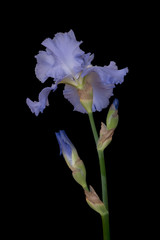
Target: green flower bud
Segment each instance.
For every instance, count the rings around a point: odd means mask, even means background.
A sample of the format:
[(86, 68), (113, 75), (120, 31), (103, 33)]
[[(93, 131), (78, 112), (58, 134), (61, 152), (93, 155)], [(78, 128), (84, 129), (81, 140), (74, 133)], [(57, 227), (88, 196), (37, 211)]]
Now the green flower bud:
[(83, 161), (80, 159), (78, 159), (75, 164), (75, 168), (72, 171), (72, 175), (76, 182), (80, 184), (84, 189), (88, 189), (86, 181), (86, 171)]
[(90, 191), (85, 191), (86, 199), (87, 202), (90, 207), (97, 212), (102, 216), (108, 214), (108, 212), (104, 204), (100, 199), (96, 192), (95, 191), (91, 185), (90, 187)]
[(110, 108), (109, 109), (107, 116), (106, 122), (107, 128), (108, 130), (113, 129), (115, 129), (117, 127), (119, 119), (118, 112), (118, 107), (119, 103), (118, 99), (115, 99), (112, 104)]
[(101, 123), (100, 136), (97, 143), (97, 149), (102, 151), (109, 145), (112, 140), (112, 137), (114, 133), (116, 126), (117, 128), (119, 118), (118, 113), (118, 107), (119, 103), (118, 99), (115, 99), (112, 104), (110, 108), (109, 109), (106, 120), (107, 127), (104, 123)]

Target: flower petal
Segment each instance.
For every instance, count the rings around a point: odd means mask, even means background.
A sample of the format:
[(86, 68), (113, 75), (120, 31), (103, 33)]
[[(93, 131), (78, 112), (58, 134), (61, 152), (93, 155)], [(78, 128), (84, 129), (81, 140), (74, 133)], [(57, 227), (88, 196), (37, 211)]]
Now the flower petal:
[[(92, 85), (93, 89), (93, 101), (92, 110), (93, 112), (97, 111), (101, 111), (102, 109), (107, 107), (109, 103), (109, 99), (113, 94), (113, 92), (114, 84), (104, 84), (101, 80), (98, 74), (94, 72), (93, 72), (86, 76), (86, 80)], [(77, 111), (83, 113), (87, 113), (83, 106), (81, 105), (80, 101), (80, 97), (79, 97), (77, 88), (74, 87), (69, 85), (65, 85), (65, 88), (63, 92), (64, 97), (74, 106), (74, 111)]]
[(36, 77), (43, 83), (47, 80), (48, 77), (51, 77), (50, 71), (53, 66), (54, 66), (55, 60), (53, 56), (54, 55), (52, 55), (47, 52), (43, 51), (39, 51), (39, 54), (35, 56), (37, 60), (38, 63), (37, 64), (35, 70)]
[[(58, 79), (62, 79), (67, 76), (71, 77), (75, 77), (78, 73), (82, 71), (82, 65), (84, 61), (85, 60), (81, 57), (85, 54), (84, 53), (79, 47), (79, 45), (83, 42), (78, 42), (76, 39), (74, 34), (72, 30), (71, 30), (67, 33), (57, 33), (53, 39), (48, 38), (43, 41), (42, 43), (46, 48), (47, 64), (48, 67), (48, 61), (49, 59), (50, 69), (46, 68), (46, 64), (44, 64), (43, 70), (46, 69), (46, 73), (44, 70), (43, 73), (45, 76), (52, 77)], [(41, 66), (42, 68), (42, 63), (41, 65), (39, 60), (37, 65), (36, 68), (37, 68), (36, 73)]]
[(118, 69), (115, 63), (115, 62), (112, 61), (108, 66), (101, 67), (95, 66), (86, 68), (83, 72), (81, 76), (83, 77), (85, 76), (86, 81), (87, 81), (92, 85), (93, 89), (93, 100), (92, 111), (101, 111), (102, 109), (107, 107), (109, 103), (109, 99), (113, 94), (113, 89), (115, 86), (114, 84), (122, 83), (124, 81), (124, 77), (127, 73), (128, 72), (128, 68), (126, 68), (119, 70)]
[(92, 72), (96, 72), (99, 76), (102, 82), (104, 82), (106, 84), (115, 84), (122, 83), (124, 81), (124, 77), (128, 72), (128, 68), (126, 68), (119, 70), (118, 69), (115, 63), (116, 62), (109, 62), (111, 63), (107, 66), (102, 67), (96, 66), (90, 67), (85, 70), (82, 74), (82, 78), (83, 77), (91, 73)]
[(56, 90), (57, 86), (58, 85), (54, 84), (50, 87), (47, 87), (42, 90), (39, 94), (39, 101), (33, 101), (28, 98), (27, 97), (26, 102), (32, 113), (35, 113), (36, 116), (38, 116), (40, 112), (42, 113), (46, 106), (49, 106), (48, 97), (49, 94), (51, 90), (54, 91)]
[(40, 103), (35, 101), (34, 102), (28, 98), (26, 99), (26, 103), (30, 109), (33, 114), (34, 112), (37, 117), (40, 111)]
[(63, 152), (63, 156), (66, 157), (66, 161), (72, 166), (73, 162), (72, 164), (72, 153), (73, 149), (75, 149), (74, 145), (72, 144), (70, 140), (66, 134), (64, 130), (60, 130), (57, 134), (56, 132), (56, 137), (58, 141), (60, 149), (60, 156)]
[(93, 91), (93, 101), (92, 110), (93, 112), (97, 111), (101, 111), (102, 109), (107, 107), (109, 103), (109, 98), (113, 95), (113, 91), (114, 85), (112, 84), (104, 84), (99, 76), (96, 72), (92, 72), (86, 76), (86, 80), (92, 85)]
[(83, 57), (84, 61), (82, 65), (82, 66), (84, 70), (90, 66), (91, 66), (91, 63), (94, 58), (94, 54), (91, 55), (91, 53), (86, 53), (88, 54), (84, 54)]

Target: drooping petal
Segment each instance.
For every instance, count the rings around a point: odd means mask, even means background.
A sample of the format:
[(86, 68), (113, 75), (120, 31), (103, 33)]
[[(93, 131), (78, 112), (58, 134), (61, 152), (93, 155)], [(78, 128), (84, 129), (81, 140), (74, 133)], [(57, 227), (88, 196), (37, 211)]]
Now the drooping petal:
[(32, 113), (35, 113), (36, 116), (38, 116), (40, 112), (43, 113), (43, 109), (44, 110), (46, 106), (49, 106), (48, 97), (48, 96), (52, 89), (52, 91), (55, 91), (57, 87), (57, 85), (56, 84), (52, 85), (51, 87), (47, 87), (42, 90), (39, 94), (39, 98), (38, 96), (39, 101), (33, 101), (28, 98), (27, 97), (26, 102)]
[(37, 117), (40, 111), (40, 103), (36, 101), (33, 102), (33, 101), (28, 98), (26, 99), (26, 103), (30, 109), (33, 114), (34, 112)]
[[(55, 78), (56, 81), (59, 80), (63, 79), (65, 77), (70, 77), (75, 78), (81, 72), (83, 67), (82, 66), (84, 63), (84, 59), (83, 57), (84, 53), (79, 47), (79, 46), (82, 42), (78, 42), (75, 37), (74, 33), (71, 29), (68, 33), (57, 33), (53, 39), (49, 38), (45, 39), (42, 43), (46, 48), (46, 54), (42, 56), (42, 52), (39, 53), (36, 58), (37, 58), (36, 75), (39, 80), (44, 81), (49, 77)], [(39, 69), (42, 68), (43, 70)]]
[[(128, 68), (126, 68), (119, 70), (118, 69), (115, 63), (116, 62), (109, 62), (111, 63), (107, 66), (101, 67), (96, 66), (92, 67), (92, 66), (87, 68), (83, 71), (81, 76), (84, 77), (85, 75), (85, 81), (87, 81), (92, 86), (93, 90), (93, 101), (92, 110), (93, 112), (98, 111), (100, 111), (108, 106), (110, 97), (113, 95), (113, 89), (115, 86), (115, 84), (122, 83), (124, 79), (124, 77), (127, 73), (128, 72)], [(74, 110), (82, 113), (86, 113), (86, 111), (81, 104), (77, 89), (71, 86), (66, 85), (63, 93), (65, 98), (74, 106)]]
[[(97, 111), (101, 111), (102, 109), (107, 107), (109, 103), (109, 99), (113, 94), (113, 90), (114, 86), (113, 84), (109, 84), (107, 85), (102, 82), (101, 81), (99, 77), (96, 73), (93, 72), (86, 78), (88, 82), (89, 81), (93, 88), (93, 101), (92, 110), (93, 112)], [(83, 113), (87, 113), (86, 111), (80, 102), (80, 98), (78, 94), (78, 90), (74, 87), (66, 84), (63, 93), (64, 97), (74, 106), (74, 111), (77, 111)]]
[[(106, 84), (102, 82), (99, 76), (96, 72), (93, 72), (86, 76), (86, 80), (92, 85), (93, 91), (93, 101), (92, 110), (93, 112), (98, 111), (100, 111), (105, 108), (109, 105), (109, 100), (110, 98), (113, 94), (113, 88), (116, 86), (113, 84)], [(78, 90), (74, 87), (73, 86), (65, 85), (65, 88), (63, 92), (64, 96), (74, 107), (74, 111), (77, 111), (83, 113), (87, 113), (83, 106), (82, 106), (80, 102), (80, 98), (78, 94)]]
[[(113, 95), (113, 91), (114, 85), (106, 85), (102, 83), (99, 79), (98, 74), (97, 76), (93, 74), (92, 75), (92, 79), (91, 84), (93, 88), (93, 101), (92, 110), (93, 112), (97, 111), (101, 111), (102, 109), (107, 107), (109, 103), (109, 98)], [(65, 88), (63, 92), (64, 96), (74, 107), (74, 109), (72, 110), (77, 111), (83, 113), (87, 113), (86, 111), (80, 102), (80, 98), (78, 94), (78, 90), (74, 87), (73, 86), (65, 85)]]
[[(93, 112), (98, 111), (100, 111), (108, 106), (110, 97), (113, 95), (113, 89), (115, 86), (115, 84), (121, 83), (124, 81), (124, 77), (127, 73), (128, 72), (128, 68), (126, 68), (119, 70), (118, 69), (115, 63), (115, 62), (112, 61), (108, 66), (101, 67), (95, 66), (91, 66), (85, 69), (84, 70), (81, 75), (83, 78), (85, 75), (85, 81), (86, 81), (92, 85), (93, 91), (93, 101), (92, 110)], [(80, 102), (79, 98), (78, 93), (74, 88), (68, 88), (68, 87), (64, 89), (68, 91), (64, 91), (64, 95), (73, 105), (75, 110), (85, 113), (84, 109), (80, 106)]]
[(113, 95), (113, 91), (114, 85), (112, 84), (104, 84), (99, 76), (96, 72), (92, 72), (86, 76), (86, 80), (92, 85), (93, 91), (93, 101), (92, 110), (93, 112), (97, 111), (101, 111), (102, 109), (107, 107), (109, 103), (109, 98)]
[(122, 83), (124, 81), (124, 77), (128, 72), (128, 68), (126, 68), (119, 70), (118, 69), (115, 63), (116, 62), (109, 62), (111, 63), (107, 66), (102, 67), (96, 66), (90, 67), (84, 70), (82, 74), (82, 78), (83, 77), (90, 74), (92, 72), (96, 72), (99, 76), (101, 81), (106, 84), (115, 84)]

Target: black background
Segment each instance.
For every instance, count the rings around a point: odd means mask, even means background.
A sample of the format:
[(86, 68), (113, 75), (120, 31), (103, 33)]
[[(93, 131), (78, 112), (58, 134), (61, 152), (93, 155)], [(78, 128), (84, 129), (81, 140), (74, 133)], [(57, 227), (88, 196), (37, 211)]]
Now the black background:
[[(119, 238), (124, 239), (132, 239), (144, 237), (143, 225), (144, 219), (143, 213), (147, 205), (144, 200), (146, 196), (147, 175), (145, 169), (147, 164), (143, 156), (142, 135), (141, 126), (144, 122), (143, 113), (143, 103), (150, 100), (143, 97), (142, 90), (147, 81), (142, 76), (143, 63), (149, 53), (144, 44), (147, 38), (151, 33), (148, 22), (149, 6), (140, 6), (134, 3), (122, 4), (113, 4), (105, 2), (91, 3), (83, 2), (65, 3), (42, 2), (35, 5), (26, 3), (15, 5), (11, 15), (7, 13), (10, 20), (8, 27), (9, 39), (12, 44), (13, 65), (14, 79), (14, 97), (11, 97), (10, 110), (11, 114), (13, 134), (8, 139), (12, 146), (12, 160), (7, 161), (9, 173), (6, 178), (8, 183), (7, 209), (6, 220), (10, 227), (6, 231), (6, 236), (10, 234), (18, 239), (27, 239), (31, 238), (40, 239), (102, 239), (101, 219), (85, 202), (83, 190), (74, 180), (62, 156), (59, 156), (59, 147), (54, 133), (63, 129), (74, 144), (86, 167), (88, 184), (93, 186), (97, 193), (101, 196), (100, 177), (98, 159), (87, 115), (72, 111), (73, 107), (63, 96), (63, 86), (59, 86), (56, 92), (49, 96), (50, 105), (37, 117), (31, 113), (25, 102), (27, 97), (37, 101), (39, 92), (46, 86), (50, 86), (53, 80), (49, 79), (43, 84), (37, 79), (34, 72), (36, 61), (34, 57), (39, 51), (44, 49), (41, 43), (45, 38), (53, 38), (57, 32), (66, 32), (72, 29), (78, 41), (83, 40), (81, 50), (96, 54), (92, 64), (101, 66), (108, 65), (110, 61), (115, 61), (120, 69), (128, 66), (129, 71), (123, 84), (115, 87), (111, 103), (115, 97), (119, 99), (119, 124), (115, 132), (112, 143), (105, 151), (108, 185), (110, 220), (111, 240)], [(94, 114), (97, 129), (99, 132), (101, 121), (105, 122), (108, 108)]]

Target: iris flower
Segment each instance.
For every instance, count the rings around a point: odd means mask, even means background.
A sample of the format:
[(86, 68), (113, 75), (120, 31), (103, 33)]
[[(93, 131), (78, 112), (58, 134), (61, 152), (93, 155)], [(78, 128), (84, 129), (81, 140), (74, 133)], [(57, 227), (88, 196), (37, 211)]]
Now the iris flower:
[(45, 109), (45, 107), (49, 105), (48, 99), (48, 95), (52, 92), (56, 90), (58, 84), (65, 84), (63, 92), (64, 97), (74, 106), (74, 110), (83, 113), (87, 113), (87, 112), (80, 102), (79, 90), (84, 90), (86, 82), (92, 87), (93, 93), (93, 97), (92, 112), (99, 111), (108, 106), (109, 102), (109, 98), (113, 95), (113, 89), (115, 85), (124, 82), (124, 76), (128, 73), (128, 68), (118, 69), (115, 62), (111, 61), (108, 66), (93, 66), (91, 63), (94, 57), (94, 54), (86, 53), (80, 49), (80, 45), (83, 41), (77, 41), (74, 33), (71, 29), (69, 32), (63, 33), (57, 33), (53, 39), (49, 38), (45, 39), (41, 44), (46, 47), (45, 51), (39, 51), (38, 55), (35, 56), (37, 60), (35, 71), (36, 77), (43, 83), (49, 78), (53, 78), (54, 83), (51, 87), (47, 87), (42, 90), (39, 95), (39, 101), (33, 101), (27, 98), (26, 102), (30, 109), (36, 116)]

